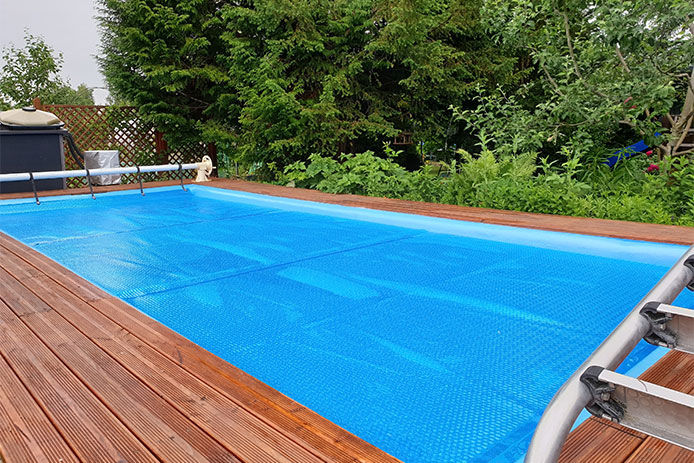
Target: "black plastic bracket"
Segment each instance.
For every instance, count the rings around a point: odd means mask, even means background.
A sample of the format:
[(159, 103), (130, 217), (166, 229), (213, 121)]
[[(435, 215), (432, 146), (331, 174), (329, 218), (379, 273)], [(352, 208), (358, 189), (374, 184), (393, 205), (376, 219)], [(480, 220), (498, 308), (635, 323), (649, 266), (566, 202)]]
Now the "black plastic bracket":
[(673, 318), (670, 314), (658, 312), (657, 310), (661, 303), (657, 302), (648, 302), (640, 311), (640, 315), (647, 319), (650, 325), (649, 331), (644, 336), (644, 340), (649, 343), (658, 346), (673, 348), (676, 346), (676, 334), (665, 325)]
[(143, 184), (141, 176), (141, 170), (139, 165), (135, 165), (135, 166), (137, 170), (137, 180), (138, 180), (141, 193), (142, 196), (146, 196), (145, 195), (143, 188)]
[[(690, 269), (694, 274), (694, 255), (691, 256), (690, 256), (684, 261), (683, 265), (684, 265)], [(694, 291), (694, 276), (687, 286), (688, 289)]]
[(180, 183), (183, 190), (183, 191), (187, 191), (187, 190), (184, 185), (183, 180), (184, 180), (183, 177), (182, 164), (180, 163), (178, 163), (178, 171), (180, 179)]
[(34, 180), (33, 172), (29, 172), (30, 180), (31, 185), (35, 200), (37, 205), (40, 205), (40, 201), (39, 200), (35, 183), (35, 178)]
[(92, 196), (92, 199), (95, 199), (95, 197), (91, 180), (90, 171), (85, 167), (87, 181), (91, 196)]
[(598, 379), (604, 368), (599, 366), (589, 366), (581, 376), (580, 381), (589, 389), (592, 398), (586, 408), (589, 412), (595, 416), (608, 419), (615, 422), (620, 422), (624, 415), (624, 406), (612, 398), (611, 395), (615, 388), (611, 385)]

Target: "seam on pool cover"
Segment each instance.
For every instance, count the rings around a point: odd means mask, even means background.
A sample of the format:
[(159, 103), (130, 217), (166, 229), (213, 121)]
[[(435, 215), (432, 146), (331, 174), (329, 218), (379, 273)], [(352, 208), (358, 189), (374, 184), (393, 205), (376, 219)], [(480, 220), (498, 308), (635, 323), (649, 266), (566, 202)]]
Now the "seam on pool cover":
[(380, 240), (375, 242), (365, 243), (352, 247), (323, 252), (269, 265), (248, 269), (223, 272), (212, 278), (189, 278), (181, 281), (181, 284), (168, 286), (165, 288), (157, 290), (148, 290), (156, 287), (158, 285), (152, 285), (147, 287), (118, 292), (116, 295), (121, 298), (133, 299), (139, 297), (162, 293), (196, 285), (225, 279), (285, 266), (338, 254), (348, 253), (352, 251), (391, 243), (410, 239), (421, 235), (424, 233), (418, 233), (411, 235), (403, 236), (387, 240)]

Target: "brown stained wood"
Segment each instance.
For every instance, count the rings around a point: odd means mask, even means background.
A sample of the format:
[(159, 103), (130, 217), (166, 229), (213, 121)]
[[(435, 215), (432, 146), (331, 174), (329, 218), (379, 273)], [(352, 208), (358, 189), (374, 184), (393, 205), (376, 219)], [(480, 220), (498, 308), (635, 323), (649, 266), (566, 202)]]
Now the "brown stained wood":
[(679, 447), (649, 436), (644, 441), (627, 459), (625, 463), (651, 463), (655, 462), (672, 463), (690, 463), (694, 462), (694, 452)]
[(150, 338), (142, 339), (221, 392), (230, 397), (289, 432), (295, 433), (301, 439), (326, 451), (325, 447), (334, 446), (357, 460), (348, 461), (367, 461), (387, 463), (399, 461), (282, 394), (269, 386), (208, 352), (138, 311), (131, 311), (131, 307), (116, 297), (97, 301), (91, 305), (112, 319), (129, 327), (137, 334), (149, 332)]
[(316, 456), (239, 405), (185, 371), (175, 362), (143, 343), (121, 327), (97, 312), (85, 302), (79, 300), (56, 282), (43, 275), (34, 278), (23, 268), (21, 259), (10, 254), (2, 265), (31, 291), (36, 295), (134, 375), (154, 389), (171, 405), (236, 454), (242, 454), (247, 461), (265, 462), (270, 459), (274, 461), (313, 462), (335, 460), (350, 461), (349, 455), (336, 454), (325, 458)]
[[(643, 373), (639, 379), (690, 394), (694, 394), (694, 355), (676, 351), (671, 351), (659, 361), (657, 365)], [(682, 463), (687, 462), (694, 463), (694, 452), (649, 436), (648, 436), (626, 461), (630, 463), (642, 463), (659, 461), (664, 462)]]
[[(333, 461), (396, 462), (391, 457), (170, 330), (122, 301), (109, 295), (37, 252), (0, 233), (0, 257), (5, 253), (13, 256), (9, 265), (0, 259), (0, 268), (10, 269), (17, 281), (26, 279), (40, 286), (28, 294), (2, 295), (19, 313), (33, 297), (39, 299), (48, 309), (23, 314), (27, 324), (32, 317), (46, 340), (67, 342), (49, 330), (59, 328), (68, 319), (73, 330), (97, 348), (138, 380), (154, 388), (173, 409), (194, 415), (191, 419), (217, 440), (224, 441), (230, 431), (203, 424), (204, 420), (218, 420), (217, 416), (198, 399), (183, 403), (187, 399), (208, 391), (217, 406), (251, 414), (260, 427), (256, 429), (263, 444), (285, 448), (282, 438), (289, 437), (312, 455)], [(218, 179), (205, 185), (228, 189), (357, 207), (418, 214), (460, 220), (641, 240), (685, 244), (694, 242), (694, 228), (503, 211), (349, 195), (334, 195), (314, 191), (234, 180)], [(691, 452), (602, 420), (591, 418), (570, 435), (560, 459), (564, 462), (663, 461), (694, 462)], [(685, 354), (671, 353), (644, 374), (643, 379), (690, 393), (694, 390), (694, 360)], [(137, 188), (137, 184), (95, 188), (96, 193)], [(41, 192), (41, 196), (87, 193), (86, 188), (50, 192)], [(41, 347), (32, 344), (26, 355), (45, 354)], [(176, 180), (145, 185), (151, 187), (178, 185)], [(0, 199), (30, 196), (26, 194), (0, 195)], [(42, 410), (51, 411), (39, 397), (35, 400)], [(7, 316), (8, 306), (1, 302), (0, 315)], [(15, 329), (26, 334), (24, 322)], [(27, 373), (20, 368), (17, 375), (20, 379)], [(14, 370), (13, 359), (8, 357), (9, 366)], [(160, 374), (147, 370), (163, 368)], [(27, 382), (28, 391), (36, 386)], [(72, 403), (73, 399), (68, 395), (65, 400)]]
[[(79, 461), (71, 449), (60, 434), (53, 426), (47, 417), (4, 359), (0, 356), (0, 461), (4, 460), (8, 462), (59, 462), (70, 463)], [(4, 335), (0, 327), (0, 336)]]
[(610, 463), (624, 461), (643, 441), (646, 435), (617, 426), (604, 420), (591, 417), (570, 434), (563, 448), (559, 461), (561, 463)]
[[(108, 293), (95, 286), (73, 273), (68, 271), (58, 263), (31, 248), (1, 233), (0, 234), (0, 244), (6, 252), (12, 252), (19, 256), (29, 264), (22, 269), (33, 276), (42, 275), (51, 275), (58, 276), (61, 282), (67, 282), (71, 283), (72, 292), (78, 297), (86, 301), (91, 301), (111, 297)], [(1, 252), (0, 255), (5, 256)]]
[[(682, 461), (694, 461), (694, 453), (676, 446), (628, 429), (602, 419), (590, 418), (570, 434), (565, 444), (560, 458), (560, 462), (582, 462), (603, 461), (607, 462), (638, 461), (672, 461), (668, 459), (649, 459), (656, 453), (669, 457), (674, 455)], [(684, 353), (677, 351), (670, 351), (656, 365), (642, 374), (639, 379), (686, 393), (694, 393), (694, 355)]]
[(189, 422), (186, 417), (166, 405), (159, 395), (140, 382), (68, 323), (53, 309), (31, 293), (3, 269), (0, 269), (0, 283), (3, 287), (3, 300), (8, 293), (12, 310), (38, 338), (82, 380), (102, 402), (106, 404), (121, 421), (127, 424), (135, 436), (160, 458), (167, 461), (232, 462), (240, 461), (211, 437)]
[(155, 458), (103, 404), (92, 395), (88, 388), (75, 377), (72, 373), (22, 322), (1, 299), (0, 301), (0, 323), (4, 328), (3, 335), (0, 339), (0, 349), (3, 357), (33, 396), (39, 406), (69, 443), (81, 461), (96, 462), (130, 461), (157, 462)]
[[(21, 277), (27, 278), (39, 267), (49, 270), (46, 277), (61, 285), (71, 294), (86, 302), (119, 325), (119, 329), (133, 333), (140, 343), (149, 345), (200, 380), (205, 382), (230, 399), (241, 405), (309, 448), (315, 449), (315, 453), (328, 455), (330, 461), (356, 461), (393, 462), (397, 460), (297, 403), (186, 339), (120, 300), (98, 290), (103, 299), (90, 291), (85, 292), (83, 288), (94, 287), (89, 283), (33, 250), (18, 242), (0, 234), (0, 255), (5, 251), (21, 258), (32, 270), (17, 269), (16, 265), (12, 267), (12, 272), (18, 272)], [(14, 261), (9, 254), (4, 267)]]
[(694, 382), (692, 376), (694, 369), (694, 355), (678, 351), (670, 351), (659, 361), (657, 369), (649, 369), (638, 377), (642, 380), (670, 388), (681, 392), (690, 393), (694, 390)]

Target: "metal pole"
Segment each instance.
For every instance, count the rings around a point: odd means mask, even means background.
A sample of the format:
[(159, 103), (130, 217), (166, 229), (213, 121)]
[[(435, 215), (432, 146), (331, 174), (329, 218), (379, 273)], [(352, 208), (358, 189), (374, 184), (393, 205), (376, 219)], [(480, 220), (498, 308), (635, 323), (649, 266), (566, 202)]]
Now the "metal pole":
[(637, 305), (617, 327), (563, 385), (555, 395), (547, 407), (536, 429), (525, 458), (525, 463), (548, 463), (557, 461), (564, 443), (574, 422), (591, 397), (587, 387), (580, 382), (580, 377), (589, 366), (596, 365), (613, 371), (626, 357), (649, 330), (649, 323), (639, 312), (646, 303), (654, 301), (671, 304), (679, 294), (694, 278), (694, 272), (683, 264), (688, 257), (694, 254), (694, 246), (691, 246), (678, 261)]
[[(130, 167), (104, 168), (85, 170), (51, 171), (33, 172), (33, 176), (34, 180), (54, 179), (62, 178), (107, 175), (134, 173), (132, 174), (153, 172), (176, 171), (180, 169), (189, 170), (204, 168), (205, 162), (199, 163), (175, 164), (154, 165), (150, 166)], [(0, 182), (24, 181), (28, 181), (32, 178), (30, 173), (10, 173), (8, 174), (0, 174)]]

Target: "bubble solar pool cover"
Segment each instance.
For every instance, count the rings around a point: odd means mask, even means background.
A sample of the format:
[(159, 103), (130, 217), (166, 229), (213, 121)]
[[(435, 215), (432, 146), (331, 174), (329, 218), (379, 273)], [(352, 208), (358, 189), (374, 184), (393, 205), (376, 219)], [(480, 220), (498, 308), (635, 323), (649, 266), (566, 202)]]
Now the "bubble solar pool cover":
[[(191, 185), (189, 192), (174, 188), (149, 189), (143, 198), (137, 191), (100, 194), (94, 201), (88, 196), (45, 198), (39, 207), (30, 200), (0, 201), (0, 230), (34, 248), (226, 360), (343, 427), (406, 462), (516, 461), (524, 452), (541, 413), (557, 389), (682, 254), (685, 247), (524, 229), (314, 203)], [(653, 349), (642, 343), (625, 364), (637, 362)], [(692, 297), (684, 292), (677, 304), (691, 307)]]

